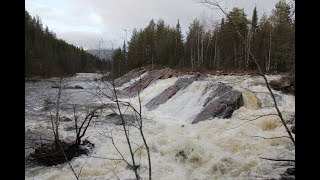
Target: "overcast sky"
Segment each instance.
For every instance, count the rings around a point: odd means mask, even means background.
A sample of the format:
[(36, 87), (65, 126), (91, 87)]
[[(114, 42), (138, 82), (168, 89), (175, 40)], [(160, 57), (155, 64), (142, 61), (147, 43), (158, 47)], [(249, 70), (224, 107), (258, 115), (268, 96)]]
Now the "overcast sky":
[[(166, 23), (174, 27), (179, 19), (183, 33), (185, 34), (189, 25), (194, 18), (206, 17), (207, 19), (220, 20), (223, 16), (219, 10), (213, 10), (202, 4), (197, 3), (199, 0), (25, 0), (25, 6), (27, 11), (33, 16), (37, 15), (42, 19), (42, 23), (47, 26), (56, 33), (57, 37), (62, 39), (79, 47), (81, 46), (87, 49), (96, 48), (100, 38), (102, 38), (104, 47), (110, 48), (113, 40), (115, 48), (123, 44), (123, 37), (125, 37), (125, 28), (128, 32), (128, 40), (130, 39), (131, 33), (134, 28), (138, 29), (146, 27), (152, 18), (156, 21), (162, 18)], [(254, 7), (256, 4), (259, 17), (264, 13), (270, 14), (275, 4), (279, 0), (220, 0), (220, 4), (229, 11), (234, 7), (243, 8), (250, 19)]]

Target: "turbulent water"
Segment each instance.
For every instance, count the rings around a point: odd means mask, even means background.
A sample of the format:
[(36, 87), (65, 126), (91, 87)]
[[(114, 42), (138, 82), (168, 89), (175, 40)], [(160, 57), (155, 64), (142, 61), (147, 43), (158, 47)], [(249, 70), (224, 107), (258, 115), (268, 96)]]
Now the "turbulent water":
[[(142, 112), (144, 119), (144, 131), (151, 152), (152, 172), (153, 179), (256, 179), (277, 178), (286, 168), (276, 163), (264, 160), (259, 157), (271, 158), (294, 159), (295, 153), (294, 146), (289, 138), (267, 139), (260, 138), (252, 136), (270, 137), (287, 136), (286, 132), (279, 119), (274, 115), (269, 115), (276, 113), (272, 106), (273, 104), (261, 77), (255, 76), (210, 76), (206, 79), (194, 82), (186, 88), (179, 91), (165, 103), (160, 105), (157, 109), (149, 111), (143, 106), (182, 77), (159, 80), (151, 84), (141, 92)], [(89, 156), (83, 155), (72, 160), (71, 164), (78, 174), (81, 168), (80, 179), (131, 179), (135, 177), (132, 171), (126, 169), (126, 164), (121, 161), (110, 160), (107, 158), (119, 158), (119, 155), (106, 136), (112, 129), (114, 139), (118, 148), (128, 160), (130, 156), (123, 132), (114, 130), (115, 125), (107, 122), (109, 120), (102, 118), (98, 118), (87, 131), (86, 136), (96, 146)], [(212, 83), (222, 82), (231, 85), (236, 89), (243, 92), (244, 106), (233, 112), (231, 119), (221, 119), (217, 118), (193, 124), (190, 123), (201, 110), (211, 90), (207, 88)], [(33, 131), (41, 129), (49, 131), (50, 127), (48, 114), (44, 109), (44, 100), (49, 98), (53, 99), (56, 92), (51, 86), (54, 79), (49, 79), (36, 82), (25, 82), (26, 104), (26, 130)], [(95, 98), (94, 93), (99, 83), (92, 80), (98, 74), (79, 74), (66, 80), (67, 84), (84, 86), (84, 89), (75, 89), (65, 90), (67, 104), (74, 104), (85, 105), (96, 104), (103, 100)], [(26, 168), (25, 179), (74, 179), (74, 176), (67, 163), (51, 167), (34, 166)], [(294, 96), (275, 91), (277, 101), (286, 120), (290, 119), (295, 114), (295, 100)], [(140, 173), (143, 179), (148, 179), (148, 168), (147, 154), (145, 150), (138, 150), (137, 157)], [(61, 136), (66, 139), (74, 139), (74, 131), (66, 131), (66, 127), (72, 126), (74, 122), (61, 122)], [(131, 137), (138, 145), (142, 145), (137, 129), (130, 128)], [(122, 100), (131, 102), (134, 106), (138, 108), (138, 98), (122, 96)], [(61, 116), (73, 117), (72, 111), (66, 109)], [(279, 79), (281, 76), (268, 76), (268, 80)], [(121, 90), (131, 85), (127, 83), (117, 89)], [(244, 124), (248, 120), (256, 118), (262, 115), (267, 115)], [(139, 149), (137, 145), (133, 145), (134, 150)], [(127, 109), (126, 113), (133, 113)], [(179, 155), (183, 151), (184, 156)]]

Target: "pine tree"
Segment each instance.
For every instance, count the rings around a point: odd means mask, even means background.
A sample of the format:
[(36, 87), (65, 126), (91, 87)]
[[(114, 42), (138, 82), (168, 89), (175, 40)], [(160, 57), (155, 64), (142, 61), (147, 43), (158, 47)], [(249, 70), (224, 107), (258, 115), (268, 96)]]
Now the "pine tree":
[(275, 62), (274, 67), (274, 68), (279, 70), (281, 71), (285, 71), (290, 70), (290, 69), (293, 65), (293, 61), (294, 57), (293, 57), (292, 53), (294, 46), (294, 28), (293, 23), (291, 17), (291, 8), (289, 4), (284, 0), (280, 0), (276, 5), (274, 10), (272, 12), (271, 18), (270, 18), (273, 24), (274, 28), (274, 32), (272, 36), (272, 45), (274, 48), (274, 50), (272, 54), (273, 61)]
[[(259, 65), (260, 63), (261, 68), (267, 72), (270, 70), (272, 61), (271, 60), (271, 52), (273, 52), (272, 43), (271, 45), (273, 27), (271, 23), (270, 18), (268, 18), (266, 14), (263, 14), (263, 15), (260, 20), (258, 28), (256, 32), (255, 38), (253, 42), (253, 48), (254, 46), (253, 52), (258, 61)], [(253, 62), (249, 65), (253, 68), (257, 67), (256, 66), (256, 65)]]
[(175, 38), (176, 42), (175, 51), (175, 57), (176, 63), (174, 64), (179, 64), (181, 67), (181, 65), (184, 66), (184, 62), (183, 53), (184, 55), (183, 48), (183, 36), (181, 30), (179, 19), (178, 20), (175, 30), (176, 34)]
[[(31, 17), (29, 13), (25, 9), (25, 75), (28, 76), (37, 75), (48, 76), (66, 74), (73, 74), (77, 72), (93, 71), (98, 69), (99, 61), (96, 57), (81, 50), (81, 49), (69, 44), (62, 40), (57, 39), (54, 33), (50, 31), (48, 27), (44, 27), (39, 16)], [(86, 54), (85, 56), (82, 54)]]
[(258, 26), (258, 18), (257, 14), (256, 5), (253, 11), (253, 14), (251, 22), (251, 26), (252, 32), (255, 32)]

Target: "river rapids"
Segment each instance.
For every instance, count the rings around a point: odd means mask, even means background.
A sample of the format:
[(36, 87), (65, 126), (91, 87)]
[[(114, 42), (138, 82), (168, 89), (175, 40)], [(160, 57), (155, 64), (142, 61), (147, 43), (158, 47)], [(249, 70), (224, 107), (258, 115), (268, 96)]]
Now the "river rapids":
[[(140, 92), (144, 122), (143, 129), (150, 149), (152, 166), (152, 179), (174, 180), (231, 179), (263, 179), (280, 178), (280, 174), (287, 168), (278, 163), (259, 158), (295, 159), (295, 147), (289, 138), (265, 139), (259, 137), (272, 137), (287, 136), (286, 130), (277, 116), (272, 100), (261, 77), (248, 75), (242, 76), (209, 76), (203, 80), (195, 81), (185, 88), (180, 90), (166, 102), (153, 110), (148, 110), (145, 106), (148, 102), (177, 81), (180, 77), (157, 80)], [(103, 115), (93, 121), (85, 136), (91, 142), (95, 144), (93, 151), (88, 155), (83, 155), (73, 158), (70, 162), (80, 179), (86, 180), (93, 179), (134, 179), (134, 172), (128, 169), (123, 161), (111, 160), (119, 158), (119, 155), (106, 135), (115, 128), (115, 124), (109, 123)], [(45, 110), (46, 101), (53, 100), (57, 89), (50, 88), (56, 79), (52, 78), (38, 81), (25, 81), (25, 128), (26, 132), (42, 131), (47, 132), (47, 136), (51, 136), (50, 113)], [(242, 92), (244, 106), (234, 111), (231, 118), (227, 119), (213, 118), (195, 124), (190, 123), (202, 109), (206, 99), (210, 93), (207, 89), (210, 83), (220, 82), (230, 85), (235, 89)], [(107, 99), (95, 98), (94, 93), (99, 81), (94, 81), (93, 78), (99, 78), (100, 74), (86, 73), (80, 73), (73, 77), (65, 78), (66, 83), (71, 86), (80, 85), (84, 89), (64, 89), (62, 98), (65, 105), (60, 114), (73, 120), (73, 112), (69, 104), (78, 104), (78, 114), (85, 116), (87, 107), (94, 106)], [(67, 163), (49, 167), (34, 165), (26, 166), (25, 173), (25, 178), (30, 180), (51, 179), (71, 180), (75, 178), (68, 164)], [(136, 128), (130, 128), (130, 137), (136, 144), (132, 149), (137, 150), (136, 157), (142, 179), (148, 179), (148, 164), (146, 151), (137, 147), (143, 143)], [(295, 115), (295, 96), (284, 94), (278, 91), (274, 91), (281, 112), (286, 120), (290, 120)], [(114, 141), (124, 157), (130, 161), (130, 156), (123, 132), (119, 130), (113, 132)], [(73, 126), (74, 122), (70, 122), (61, 122), (60, 129), (61, 138), (72, 140), (76, 135), (67, 128)], [(128, 101), (138, 108), (138, 97), (129, 97), (123, 94), (119, 98), (124, 101)], [(120, 91), (136, 81), (131, 81), (116, 88)], [(281, 79), (280, 75), (267, 76), (268, 80)], [(127, 109), (126, 114), (133, 113)], [(251, 119), (257, 119), (249, 122), (245, 122)], [(101, 114), (111, 112), (101, 112)], [(183, 156), (179, 155), (183, 152)]]

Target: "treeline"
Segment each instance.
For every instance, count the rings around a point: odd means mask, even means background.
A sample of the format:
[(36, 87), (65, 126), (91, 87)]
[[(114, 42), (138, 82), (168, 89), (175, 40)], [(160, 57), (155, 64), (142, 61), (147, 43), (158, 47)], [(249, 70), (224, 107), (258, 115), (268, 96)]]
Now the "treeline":
[[(287, 3), (283, 0), (280, 0), (275, 6), (270, 16), (265, 14), (260, 18), (258, 18), (256, 7), (253, 11), (253, 16), (249, 20), (243, 9), (233, 8), (228, 14), (228, 18), (224, 18), (212, 25), (210, 25), (204, 20), (195, 19), (190, 25), (186, 37), (182, 35), (179, 20), (174, 28), (165, 24), (163, 20), (158, 20), (156, 24), (152, 19), (148, 26), (138, 31), (134, 30), (127, 48), (125, 41), (122, 48), (118, 48), (113, 55), (113, 60), (108, 66), (110, 71), (112, 68), (116, 75), (122, 75), (127, 71), (143, 65), (154, 64), (158, 64), (173, 67), (187, 67), (193, 69), (226, 70), (242, 70), (246, 71), (255, 70), (256, 67), (249, 53), (249, 49), (259, 62), (264, 72), (287, 72), (294, 69), (295, 55), (295, 30), (294, 9)], [(243, 39), (240, 38), (236, 31), (239, 30)]]
[(71, 45), (60, 39), (57, 39), (55, 33), (51, 31), (46, 27), (43, 26), (39, 17), (31, 17), (29, 13), (25, 9), (25, 76), (31, 76), (35, 75), (44, 76), (54, 76), (63, 74), (66, 75), (71, 75), (78, 72), (93, 72), (102, 67), (101, 61), (96, 57), (88, 53), (81, 48)]

